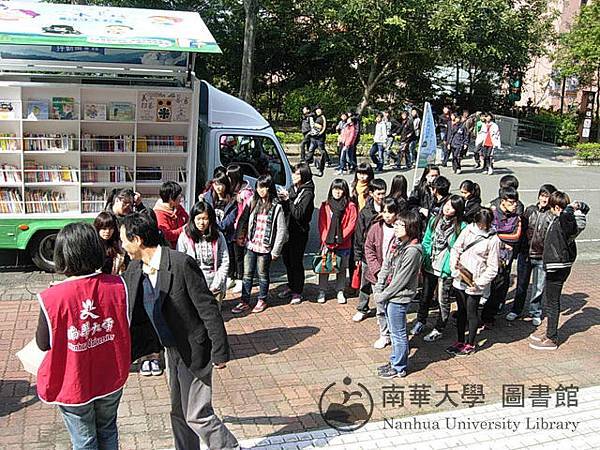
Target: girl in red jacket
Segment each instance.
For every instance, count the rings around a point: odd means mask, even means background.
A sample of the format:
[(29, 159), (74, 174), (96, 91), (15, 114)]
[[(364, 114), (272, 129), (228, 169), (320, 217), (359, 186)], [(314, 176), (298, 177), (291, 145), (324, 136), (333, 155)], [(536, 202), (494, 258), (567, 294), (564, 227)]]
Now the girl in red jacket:
[(187, 224), (189, 217), (185, 210), (181, 205), (182, 195), (182, 188), (177, 182), (171, 181), (167, 181), (162, 184), (159, 192), (160, 198), (156, 203), (153, 209), (156, 215), (158, 227), (161, 231), (165, 239), (169, 244), (175, 250), (179, 236), (183, 230), (183, 227)]
[[(340, 269), (336, 276), (336, 287), (338, 303), (347, 303), (343, 291), (346, 284), (346, 270), (349, 265), (349, 260), (352, 244), (352, 238), (355, 228), (357, 216), (357, 207), (350, 199), (349, 187), (346, 181), (342, 179), (334, 179), (330, 187), (327, 201), (322, 203), (319, 213), (319, 231), (321, 246), (333, 250), (340, 259)], [(320, 304), (325, 302), (325, 292), (328, 280), (329, 274), (319, 274), (319, 294), (317, 300)]]

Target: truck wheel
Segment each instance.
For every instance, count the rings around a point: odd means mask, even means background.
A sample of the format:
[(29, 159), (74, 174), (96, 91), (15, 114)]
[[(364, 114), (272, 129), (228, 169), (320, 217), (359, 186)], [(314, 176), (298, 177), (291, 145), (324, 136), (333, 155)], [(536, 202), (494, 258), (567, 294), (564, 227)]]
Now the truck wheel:
[(54, 272), (55, 267), (53, 257), (55, 243), (58, 231), (50, 231), (48, 232), (37, 233), (32, 239), (29, 245), (29, 252), (33, 262), (41, 270), (49, 272)]

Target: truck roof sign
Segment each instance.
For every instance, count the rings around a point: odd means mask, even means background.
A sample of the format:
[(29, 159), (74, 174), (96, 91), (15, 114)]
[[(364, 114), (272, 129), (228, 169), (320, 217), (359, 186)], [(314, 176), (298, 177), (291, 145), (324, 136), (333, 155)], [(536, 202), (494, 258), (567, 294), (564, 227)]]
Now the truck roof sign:
[(79, 47), (110, 48), (207, 53), (221, 53), (220, 49), (198, 13), (194, 12), (89, 6), (66, 4), (53, 4), (30, 2), (0, 1), (0, 44), (39, 45)]

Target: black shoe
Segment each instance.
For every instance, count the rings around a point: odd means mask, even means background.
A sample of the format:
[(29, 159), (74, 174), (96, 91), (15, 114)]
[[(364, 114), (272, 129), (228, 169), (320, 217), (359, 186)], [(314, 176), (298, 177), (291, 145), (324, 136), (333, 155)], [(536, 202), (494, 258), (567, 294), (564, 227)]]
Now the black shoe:
[(389, 362), (384, 365), (377, 367), (377, 371), (378, 375), (384, 372), (386, 372), (390, 370), (391, 368), (391, 362), (390, 364)]
[(377, 373), (379, 377), (385, 379), (392, 379), (398, 377), (402, 377), (400, 378), (406, 377), (406, 371), (398, 372), (394, 369), (390, 367), (388, 370)]

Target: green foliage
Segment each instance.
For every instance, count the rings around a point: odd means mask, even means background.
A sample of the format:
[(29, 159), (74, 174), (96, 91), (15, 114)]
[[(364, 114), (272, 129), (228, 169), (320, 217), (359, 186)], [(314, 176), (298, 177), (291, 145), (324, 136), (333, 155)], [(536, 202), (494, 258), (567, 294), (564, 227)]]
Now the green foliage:
[(596, 161), (600, 160), (600, 143), (580, 143), (575, 146), (576, 154), (577, 158), (581, 160), (588, 161), (594, 160)]
[(557, 139), (557, 144), (562, 145), (572, 146), (576, 144), (579, 138), (577, 123), (578, 119), (576, 115), (572, 114), (561, 114), (557, 112), (542, 111), (538, 114), (527, 117), (529, 121), (552, 128), (553, 127), (555, 131)]
[(331, 83), (328, 87), (324, 85), (318, 86), (309, 85), (292, 90), (285, 95), (283, 105), (283, 112), (286, 118), (296, 121), (300, 121), (302, 115), (301, 111), (303, 106), (307, 106), (312, 108), (318, 105), (321, 106), (327, 118), (332, 122), (342, 111), (348, 111), (350, 107), (348, 100), (338, 93), (335, 84)]

